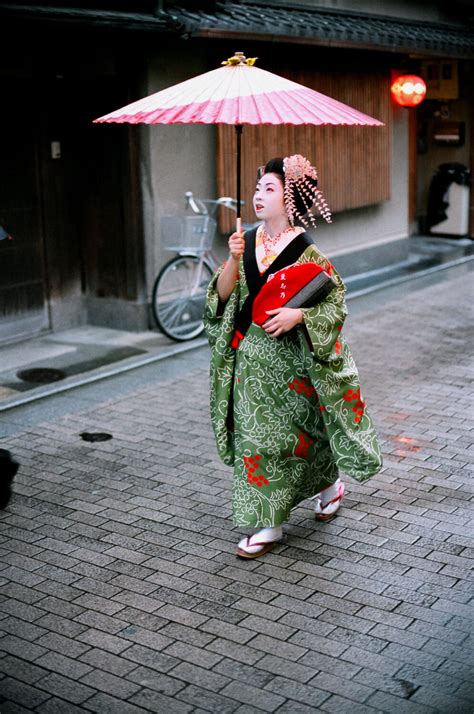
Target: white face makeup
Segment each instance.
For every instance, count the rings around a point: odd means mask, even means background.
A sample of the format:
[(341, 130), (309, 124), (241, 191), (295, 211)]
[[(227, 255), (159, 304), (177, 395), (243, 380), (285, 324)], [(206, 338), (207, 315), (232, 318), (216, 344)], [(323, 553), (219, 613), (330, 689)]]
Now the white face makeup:
[(286, 212), (284, 204), (284, 192), (282, 183), (278, 176), (272, 173), (267, 173), (261, 178), (257, 184), (253, 199), (253, 205), (257, 218), (263, 221), (273, 221), (280, 218), (286, 218)]

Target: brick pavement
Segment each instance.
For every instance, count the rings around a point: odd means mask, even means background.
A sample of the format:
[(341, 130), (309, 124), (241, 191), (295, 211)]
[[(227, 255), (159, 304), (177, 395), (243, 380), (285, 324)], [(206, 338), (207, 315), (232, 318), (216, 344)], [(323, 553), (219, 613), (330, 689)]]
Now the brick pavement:
[[(314, 524), (309, 503), (295, 510), (283, 543), (262, 560), (242, 562), (232, 554), (239, 535), (230, 521), (230, 471), (217, 460), (207, 412), (207, 372), (189, 357), (189, 369), (178, 378), (155, 382), (126, 396), (118, 395), (82, 412), (55, 418), (0, 441), (21, 460), (13, 501), (0, 517), (0, 714), (98, 712), (115, 714), (213, 712), (234, 714), (329, 712), (359, 714), (386, 712), (400, 714), (473, 713), (471, 602), (472, 529), (468, 526), (473, 428), (467, 417), (473, 394), (466, 338), (468, 283), (466, 270), (439, 274), (431, 285), (409, 290), (404, 286), (363, 309), (356, 307), (346, 330), (359, 365), (367, 398), (384, 443), (385, 471), (363, 486), (350, 480), (342, 512), (331, 524)], [(110, 430), (113, 441), (86, 444), (77, 435), (82, 431)]]

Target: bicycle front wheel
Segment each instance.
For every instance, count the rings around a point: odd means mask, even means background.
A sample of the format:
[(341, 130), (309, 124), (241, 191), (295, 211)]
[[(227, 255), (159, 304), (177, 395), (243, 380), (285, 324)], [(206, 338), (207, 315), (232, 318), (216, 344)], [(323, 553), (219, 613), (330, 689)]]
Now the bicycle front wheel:
[(211, 265), (206, 260), (202, 261), (197, 255), (188, 255), (174, 257), (163, 267), (158, 275), (154, 285), (152, 297), (152, 310), (159, 329), (170, 338), (176, 341), (185, 341), (195, 338), (203, 332), (204, 328), (202, 320), (206, 296), (207, 287), (213, 274)]

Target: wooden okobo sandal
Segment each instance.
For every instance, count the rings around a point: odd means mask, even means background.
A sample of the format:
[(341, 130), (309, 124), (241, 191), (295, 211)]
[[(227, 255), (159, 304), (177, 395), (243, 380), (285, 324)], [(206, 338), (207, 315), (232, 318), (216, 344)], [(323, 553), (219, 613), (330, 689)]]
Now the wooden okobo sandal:
[[(248, 559), (253, 559), (264, 555), (271, 550), (275, 545), (281, 541), (281, 539), (271, 541), (267, 541), (252, 543), (250, 543), (252, 536), (247, 536), (245, 545), (243, 547), (238, 547), (236, 551), (236, 555), (241, 558)], [(255, 552), (248, 552), (242, 548), (248, 547), (252, 547), (253, 548), (259, 546), (263, 546)]]

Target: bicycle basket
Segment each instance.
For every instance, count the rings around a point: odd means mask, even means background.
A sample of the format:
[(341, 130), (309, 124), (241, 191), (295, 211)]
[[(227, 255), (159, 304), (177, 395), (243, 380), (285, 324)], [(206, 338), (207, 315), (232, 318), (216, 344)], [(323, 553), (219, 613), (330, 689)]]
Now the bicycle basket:
[(164, 249), (178, 252), (188, 250), (199, 253), (211, 249), (216, 229), (216, 220), (209, 216), (165, 216), (161, 218), (161, 242)]

